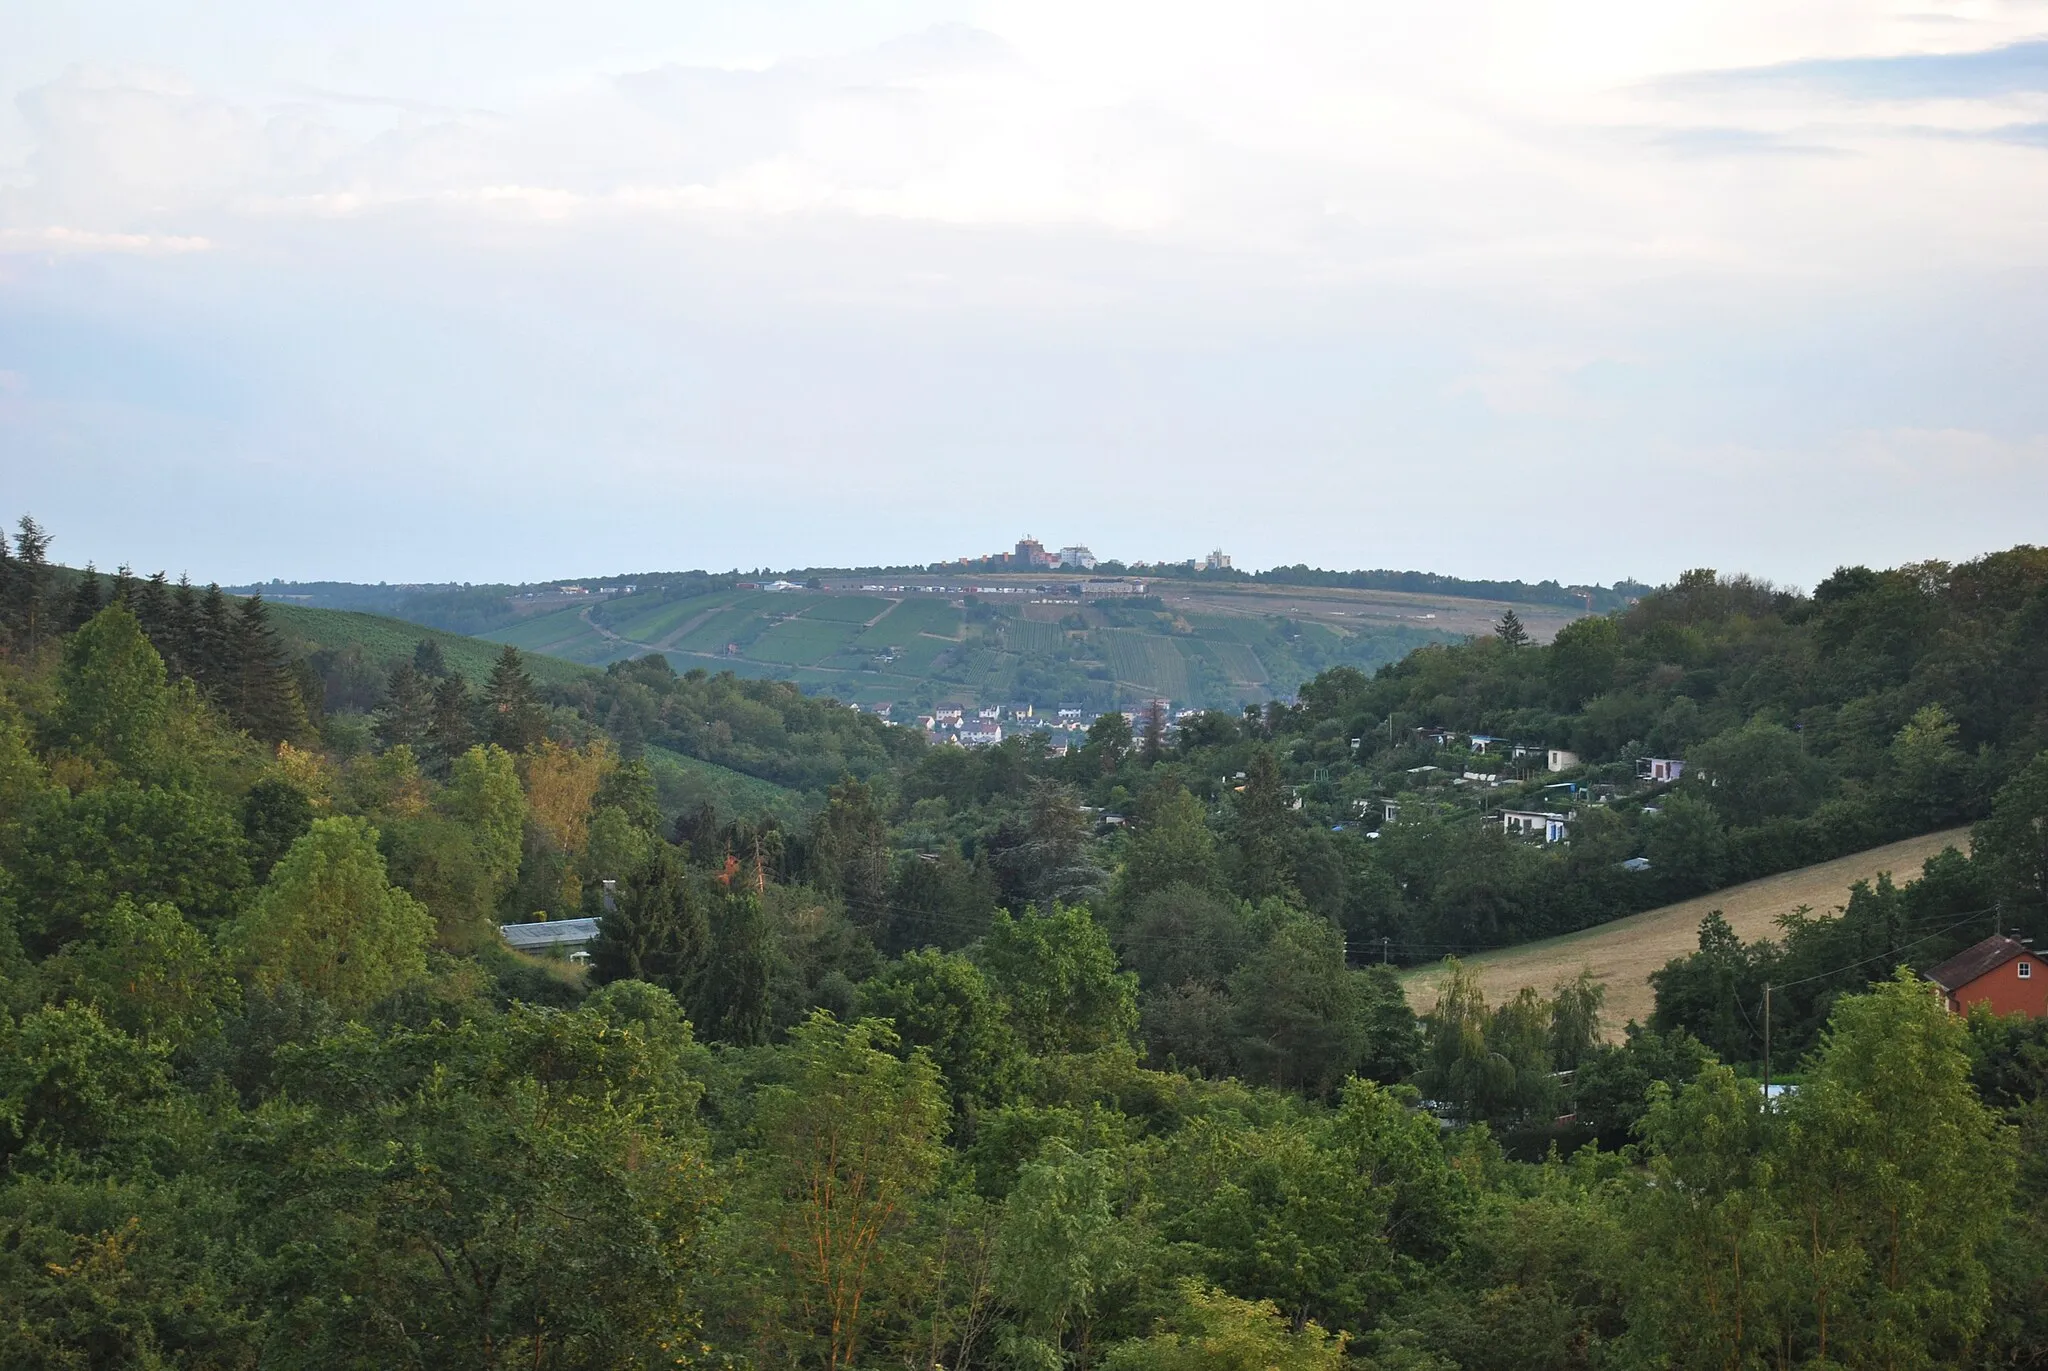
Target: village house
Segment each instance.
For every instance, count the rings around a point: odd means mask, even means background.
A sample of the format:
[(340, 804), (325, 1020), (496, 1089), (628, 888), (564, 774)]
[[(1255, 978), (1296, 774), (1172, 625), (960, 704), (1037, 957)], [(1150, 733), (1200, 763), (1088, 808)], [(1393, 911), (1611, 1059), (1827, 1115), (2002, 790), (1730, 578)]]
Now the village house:
[(1505, 832), (1513, 836), (1540, 837), (1546, 843), (1554, 843), (1564, 840), (1568, 835), (1568, 816), (1547, 811), (1527, 810), (1502, 810), (1497, 817)]
[(958, 726), (963, 721), (964, 707), (957, 704), (941, 704), (935, 708), (933, 716), (937, 725), (941, 727)]
[(984, 717), (965, 722), (956, 736), (962, 744), (970, 746), (988, 746), (1002, 742), (1005, 731), (992, 719)]
[(1574, 751), (1558, 748), (1549, 748), (1547, 752), (1547, 770), (1553, 773), (1573, 768), (1580, 764), (1580, 759)]
[(2034, 1018), (2048, 1016), (2048, 965), (2023, 941), (1995, 934), (1927, 972), (1927, 978), (1943, 992), (1948, 1009), (1963, 1014), (1972, 1004), (1985, 1003), (1997, 1014), (2022, 1013)]
[(1684, 760), (1652, 757), (1637, 759), (1637, 778), (1655, 783), (1672, 783), (1681, 779), (1686, 765)]

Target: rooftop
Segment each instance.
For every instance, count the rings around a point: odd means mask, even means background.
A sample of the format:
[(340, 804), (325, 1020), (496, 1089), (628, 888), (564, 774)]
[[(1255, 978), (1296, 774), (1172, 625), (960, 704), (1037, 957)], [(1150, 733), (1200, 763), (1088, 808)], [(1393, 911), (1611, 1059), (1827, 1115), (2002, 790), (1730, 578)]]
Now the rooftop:
[(598, 936), (600, 919), (587, 918), (506, 924), (500, 926), (500, 933), (507, 944), (516, 949), (524, 950), (590, 942)]
[(2032, 950), (2020, 942), (2004, 935), (1993, 935), (1929, 971), (1926, 978), (1948, 992), (1953, 992), (2018, 956), (2029, 954)]

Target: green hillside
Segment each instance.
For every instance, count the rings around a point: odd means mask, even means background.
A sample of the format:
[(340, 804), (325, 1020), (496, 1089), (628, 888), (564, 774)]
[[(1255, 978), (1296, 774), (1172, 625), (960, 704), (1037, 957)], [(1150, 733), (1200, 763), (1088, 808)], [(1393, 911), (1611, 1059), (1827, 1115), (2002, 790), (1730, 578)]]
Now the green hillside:
[[(267, 606), (271, 622), (293, 655), (310, 656), (323, 651), (336, 654), (358, 653), (368, 664), (380, 667), (403, 658), (410, 659), (422, 638), (438, 642), (448, 666), (474, 684), (485, 680), (500, 650), (498, 643), (428, 628), (410, 622), (367, 613), (319, 609), (273, 602)], [(590, 672), (555, 653), (530, 660), (527, 670), (542, 684), (567, 685), (588, 677)]]
[[(1164, 696), (1179, 705), (1230, 709), (1287, 695), (1316, 673), (1342, 664), (1370, 671), (1421, 645), (1461, 636), (1417, 606), (1340, 590), (1289, 594), (1237, 587), (1170, 589), (1171, 601), (1145, 595), (1126, 602), (1062, 600), (1031, 594), (929, 593), (833, 588), (773, 592), (692, 584), (562, 607), (544, 607), (483, 636), (556, 658), (598, 666), (659, 651), (679, 672), (696, 668), (792, 682), (805, 691), (853, 702), (925, 707), (941, 702), (1027, 701), (1043, 709), (1071, 701), (1100, 709)], [(1491, 609), (1466, 600), (1459, 629), (1483, 629)]]

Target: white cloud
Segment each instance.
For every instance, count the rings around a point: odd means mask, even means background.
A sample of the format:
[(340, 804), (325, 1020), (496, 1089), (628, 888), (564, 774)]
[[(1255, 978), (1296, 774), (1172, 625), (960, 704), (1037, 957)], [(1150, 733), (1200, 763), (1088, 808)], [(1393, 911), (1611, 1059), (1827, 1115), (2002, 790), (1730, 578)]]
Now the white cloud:
[[(260, 462), (266, 482), (339, 463), (394, 492), (536, 479), (566, 463), (703, 486), (756, 469), (789, 487), (784, 517), (751, 528), (675, 514), (742, 562), (796, 559), (863, 490), (877, 506), (875, 557), (940, 552), (917, 516), (954, 520), (962, 472), (1038, 473), (984, 499), (990, 521), (1054, 527), (1106, 470), (1138, 483), (1151, 518), (1274, 556), (1552, 575), (1649, 574), (1664, 546), (1615, 513), (1616, 490), (1711, 508), (1714, 478), (1850, 480), (1861, 461), (1874, 489), (1923, 489), (1933, 471), (1975, 495), (2023, 480), (2048, 416), (2025, 384), (2048, 341), (2047, 152), (2010, 131), (2048, 125), (2048, 96), (2008, 77), (1963, 90), (1977, 54), (2029, 37), (2039, 8), (1980, 0), (1938, 26), (1857, 3), (1326, 5), (991, 0), (944, 23), (856, 5), (828, 19), (604, 6), (580, 27), (551, 11), (520, 32), (432, 4), (312, 22), (252, 11), (233, 54), (178, 34), (84, 40), (33, 71), (0, 53), (26, 150), (0, 183), (0, 364), (64, 404), (15, 423), (17, 439), (143, 451), (152, 419), (222, 464)], [(1511, 503), (1533, 470), (1562, 508), (1600, 512), (1611, 543), (1574, 539), (1571, 558), (1403, 526), (1396, 498), (1426, 503), (1441, 486)], [(1884, 65), (1911, 52), (1960, 55), (1946, 67)], [(1240, 493), (1253, 471), (1274, 484), (1271, 502)]]

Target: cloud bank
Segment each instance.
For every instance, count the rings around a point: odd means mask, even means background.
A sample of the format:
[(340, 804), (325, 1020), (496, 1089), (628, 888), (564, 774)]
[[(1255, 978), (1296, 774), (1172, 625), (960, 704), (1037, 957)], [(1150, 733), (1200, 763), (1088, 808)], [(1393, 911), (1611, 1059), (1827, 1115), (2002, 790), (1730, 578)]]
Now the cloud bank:
[(315, 22), (235, 5), (198, 35), (88, 6), (0, 61), (0, 373), (0, 440), (14, 496), (62, 533), (61, 553), (221, 576), (487, 579), (630, 568), (924, 560), (1002, 545), (1024, 527), (1126, 556), (1182, 556), (1222, 543), (1245, 564), (1407, 565), (1479, 575), (1660, 578), (1699, 561), (1809, 583), (1838, 562), (1963, 555), (2038, 534), (2048, 507), (2043, 218), (2048, 216), (2048, 10), (2022, 3), (1889, 15), (1861, 6), (1271, 6), (782, 7), (687, 16), (610, 2), (582, 13), (395, 6)]

